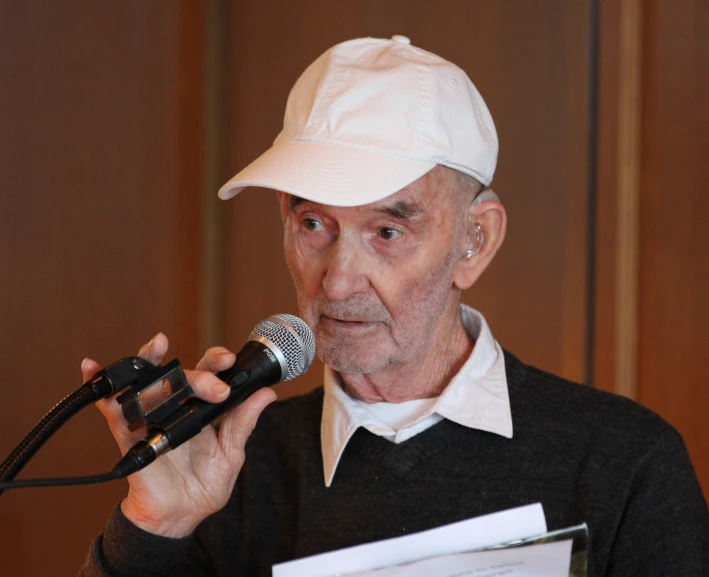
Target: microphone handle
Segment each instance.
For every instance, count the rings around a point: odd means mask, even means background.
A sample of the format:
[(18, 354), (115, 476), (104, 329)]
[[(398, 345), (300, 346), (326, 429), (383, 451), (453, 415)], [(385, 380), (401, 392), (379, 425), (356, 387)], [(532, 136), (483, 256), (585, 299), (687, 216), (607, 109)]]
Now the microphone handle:
[(174, 449), (197, 434), (206, 426), (245, 400), (258, 389), (278, 383), (282, 380), (280, 364), (265, 344), (258, 341), (248, 341), (238, 354), (234, 364), (230, 369), (216, 373), (217, 377), (229, 384), (231, 391), (227, 399), (220, 403), (210, 403), (194, 397), (189, 399), (174, 413), (164, 421), (150, 428), (150, 433), (161, 433), (169, 445), (169, 449)]

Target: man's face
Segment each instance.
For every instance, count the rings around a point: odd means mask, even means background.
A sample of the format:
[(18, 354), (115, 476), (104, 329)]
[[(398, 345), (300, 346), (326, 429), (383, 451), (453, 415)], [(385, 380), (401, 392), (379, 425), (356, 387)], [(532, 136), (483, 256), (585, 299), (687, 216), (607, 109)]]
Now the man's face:
[(341, 373), (368, 373), (419, 361), (426, 355), (444, 311), (457, 299), (453, 273), (462, 251), (465, 226), (465, 202), (447, 172), (435, 169), (424, 177), (384, 200), (360, 207), (331, 207), (279, 193), (284, 225), (284, 245), (286, 260), (294, 281), (301, 315), (314, 332), (319, 356), (327, 364)]

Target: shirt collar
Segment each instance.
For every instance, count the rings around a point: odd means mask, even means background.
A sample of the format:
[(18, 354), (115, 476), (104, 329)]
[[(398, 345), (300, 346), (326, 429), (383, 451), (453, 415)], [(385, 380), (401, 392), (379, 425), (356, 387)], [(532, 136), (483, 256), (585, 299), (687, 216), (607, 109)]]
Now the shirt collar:
[[(482, 314), (466, 305), (461, 305), (461, 319), (468, 334), (475, 342), (471, 355), (448, 385), (435, 404), (434, 412), (444, 418), (470, 428), (486, 431), (512, 439), (513, 431), (503, 353), (501, 347), (494, 339)], [(324, 396), (321, 426), (321, 447), (325, 481), (325, 485), (329, 487), (340, 459), (349, 440), (359, 426), (364, 426), (376, 433), (377, 421), (372, 419), (371, 414), (347, 395), (341, 386), (338, 374), (326, 365), (324, 381)]]

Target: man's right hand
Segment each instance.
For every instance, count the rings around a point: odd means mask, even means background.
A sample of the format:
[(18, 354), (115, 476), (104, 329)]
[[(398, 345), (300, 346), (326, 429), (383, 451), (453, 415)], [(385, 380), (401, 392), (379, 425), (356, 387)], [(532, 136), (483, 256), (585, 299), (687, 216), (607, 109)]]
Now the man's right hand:
[[(213, 427), (208, 426), (199, 434), (176, 449), (165, 454), (143, 470), (128, 477), (129, 491), (121, 506), (123, 514), (137, 526), (152, 533), (168, 537), (178, 538), (190, 535), (202, 520), (224, 507), (228, 500), (245, 457), (244, 446), (261, 412), (277, 396), (270, 388), (264, 388), (255, 393), (240, 405), (229, 411), (222, 422), (218, 436)], [(184, 371), (196, 397), (215, 404), (225, 400), (229, 393), (229, 387), (212, 374), (232, 366), (236, 356), (224, 348), (217, 347), (209, 349), (194, 371)], [(147, 434), (145, 427), (131, 432), (116, 399), (100, 400), (96, 405), (105, 417), (123, 455)], [(168, 348), (168, 339), (160, 333), (140, 349), (139, 356), (159, 366)], [(88, 381), (101, 367), (92, 359), (84, 359), (81, 366), (84, 381)]]

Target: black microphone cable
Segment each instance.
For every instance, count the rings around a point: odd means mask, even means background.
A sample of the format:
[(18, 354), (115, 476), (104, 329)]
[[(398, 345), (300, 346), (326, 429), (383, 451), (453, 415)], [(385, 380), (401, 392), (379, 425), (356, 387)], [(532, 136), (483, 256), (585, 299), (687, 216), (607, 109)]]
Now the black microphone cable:
[[(156, 367), (138, 357), (123, 359), (102, 370), (90, 381), (62, 401), (43, 418), (0, 466), (0, 496), (5, 489), (93, 484), (106, 482), (126, 477), (144, 468), (161, 455), (177, 447), (198, 433), (205, 426), (234, 406), (239, 404), (261, 387), (292, 379), (305, 372), (314, 358), (315, 344), (312, 332), (302, 320), (291, 315), (274, 315), (256, 325), (247, 343), (238, 354), (233, 367), (215, 375), (230, 385), (232, 391), (226, 402), (214, 404), (194, 398), (188, 399), (171, 412), (148, 428), (148, 436), (129, 450), (109, 473), (90, 476), (13, 480), (16, 475), (53, 433), (82, 408), (102, 398), (108, 398), (123, 390), (135, 385), (135, 390), (143, 390), (146, 383), (157, 382), (180, 364), (176, 359), (164, 367)], [(124, 393), (127, 407), (136, 396)], [(129, 412), (141, 412), (134, 406)]]
[(23, 479), (4, 482), (0, 482), (0, 492), (9, 489), (41, 487), (81, 485), (96, 484), (106, 482), (123, 478), (141, 469), (139, 461), (133, 459), (129, 460), (121, 459), (113, 470), (104, 474), (89, 476), (82, 476), (58, 478)]
[(15, 478), (34, 455), (60, 427), (81, 410), (101, 399), (108, 398), (133, 383), (141, 379), (141, 373), (155, 366), (138, 357), (129, 357), (120, 360), (99, 371), (93, 378), (68, 395), (46, 414), (0, 465), (0, 496), (5, 488), (5, 484)]

